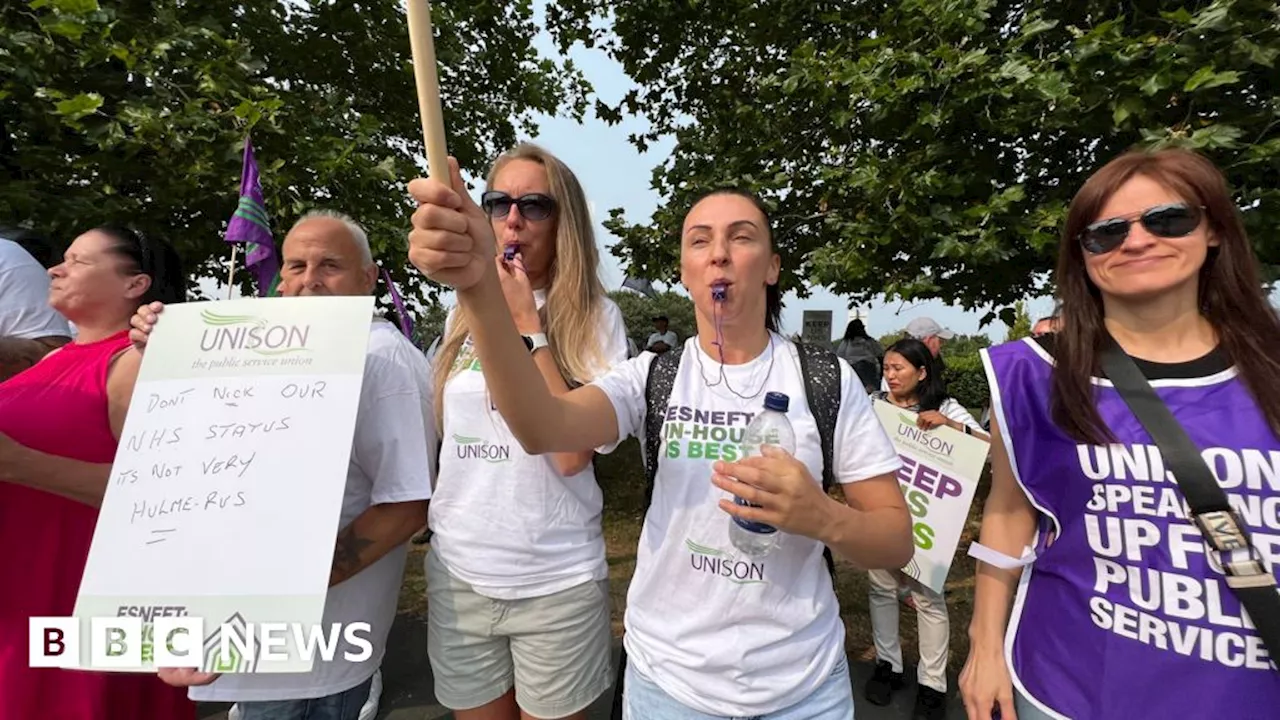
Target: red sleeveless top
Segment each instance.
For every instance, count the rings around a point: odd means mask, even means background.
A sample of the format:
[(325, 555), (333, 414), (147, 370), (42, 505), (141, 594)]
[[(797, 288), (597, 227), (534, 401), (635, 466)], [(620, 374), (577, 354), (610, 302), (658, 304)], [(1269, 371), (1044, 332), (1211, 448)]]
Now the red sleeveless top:
[[(185, 689), (168, 687), (153, 674), (111, 673), (28, 667), (28, 618), (32, 616), (71, 616), (96, 524), (98, 509), (40, 490), (0, 481), (0, 613), (0, 720), (143, 720), (194, 720), (196, 713)], [(0, 385), (0, 431), (24, 446), (48, 454), (94, 463), (112, 463), (118, 445), (110, 429), (106, 383), (111, 360), (130, 345), (126, 331), (93, 343), (68, 345)]]

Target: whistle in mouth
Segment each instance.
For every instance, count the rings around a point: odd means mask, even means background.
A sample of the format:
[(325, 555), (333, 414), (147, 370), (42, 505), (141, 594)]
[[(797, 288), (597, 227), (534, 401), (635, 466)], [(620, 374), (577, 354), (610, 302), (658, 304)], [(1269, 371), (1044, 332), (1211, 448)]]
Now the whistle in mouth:
[(712, 299), (718, 301), (725, 301), (728, 287), (723, 284), (716, 284), (712, 286)]
[(507, 262), (513, 261), (518, 250), (518, 246), (513, 244), (511, 245), (507, 245), (504, 249), (504, 257)]

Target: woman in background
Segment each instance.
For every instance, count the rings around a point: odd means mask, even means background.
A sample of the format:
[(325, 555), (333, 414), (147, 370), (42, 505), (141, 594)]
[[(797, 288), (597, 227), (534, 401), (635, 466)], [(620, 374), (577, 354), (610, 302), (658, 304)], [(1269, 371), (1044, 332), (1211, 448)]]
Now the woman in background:
[(883, 358), (885, 352), (879, 342), (869, 336), (861, 319), (853, 319), (847, 325), (845, 334), (834, 352), (848, 363), (858, 376), (869, 393), (875, 391), (881, 379)]
[[(905, 585), (910, 591), (911, 605), (918, 614), (919, 662), (917, 668), (918, 689), (913, 717), (928, 720), (941, 720), (945, 714), (950, 628), (945, 597), (898, 571), (870, 570), (870, 611), (877, 658), (876, 670), (864, 689), (867, 700), (876, 705), (888, 705), (893, 692), (904, 686), (904, 667), (899, 635), (899, 587)], [(944, 426), (987, 440), (987, 436), (969, 412), (946, 392), (946, 385), (930, 349), (920, 340), (905, 337), (886, 349), (884, 360), (884, 378), (889, 390), (876, 393), (876, 398), (917, 414), (919, 426), (926, 430)]]

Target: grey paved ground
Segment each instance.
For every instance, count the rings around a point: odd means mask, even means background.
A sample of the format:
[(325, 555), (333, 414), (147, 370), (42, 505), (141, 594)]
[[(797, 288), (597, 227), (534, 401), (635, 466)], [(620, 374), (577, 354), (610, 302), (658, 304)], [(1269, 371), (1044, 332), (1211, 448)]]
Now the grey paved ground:
[[(450, 712), (435, 702), (429, 664), (426, 652), (426, 624), (422, 621), (402, 616), (397, 619), (390, 636), (387, 656), (383, 664), (384, 687), (378, 720), (439, 720), (452, 717)], [(872, 672), (872, 664), (851, 661), (858, 720), (909, 720), (915, 697), (914, 668), (908, 668), (909, 685), (894, 696), (894, 702), (886, 707), (876, 707), (861, 699), (861, 689)], [(608, 720), (613, 693), (607, 693), (590, 711), (588, 720)], [(209, 720), (224, 720), (227, 704), (201, 704), (200, 717)], [(948, 720), (964, 720), (963, 708), (952, 690)], [(953, 672), (952, 689), (955, 682)]]

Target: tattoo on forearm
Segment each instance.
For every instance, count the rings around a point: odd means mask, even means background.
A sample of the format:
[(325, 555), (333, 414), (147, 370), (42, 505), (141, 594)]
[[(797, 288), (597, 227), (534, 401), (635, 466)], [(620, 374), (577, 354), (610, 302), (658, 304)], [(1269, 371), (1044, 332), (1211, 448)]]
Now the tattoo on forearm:
[(0, 382), (31, 367), (53, 348), (40, 340), (7, 337), (0, 337)]
[(346, 576), (354, 572), (359, 567), (363, 551), (374, 544), (373, 540), (361, 537), (356, 534), (354, 526), (348, 526), (339, 533), (336, 544), (333, 565), (333, 570), (340, 575)]

